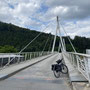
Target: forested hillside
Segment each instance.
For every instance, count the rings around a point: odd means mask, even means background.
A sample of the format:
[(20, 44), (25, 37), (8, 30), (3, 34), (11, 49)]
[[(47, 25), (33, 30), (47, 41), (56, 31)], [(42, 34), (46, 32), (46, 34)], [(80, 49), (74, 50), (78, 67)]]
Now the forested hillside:
[[(31, 30), (24, 28), (19, 27), (14, 25), (1, 22), (0, 23), (0, 53), (11, 52), (18, 52), (26, 45), (36, 36), (41, 32), (34, 31), (36, 30)], [(46, 46), (45, 50), (48, 51), (46, 50), (51, 50), (50, 46), (51, 48), (52, 46), (52, 41), (54, 37), (54, 36), (50, 34), (43, 33), (29, 46), (28, 47), (28, 48), (23, 51), (26, 52), (27, 50), (27, 52), (42, 51), (44, 47), (47, 40), (48, 38), (48, 44)], [(87, 49), (90, 48), (90, 39), (88, 38), (76, 36), (73, 40), (71, 38), (71, 40), (75, 47), (78, 52), (85, 52), (86, 47)], [(67, 49), (68, 51), (72, 51), (72, 49), (67, 38), (66, 37), (62, 37), (64, 38), (67, 45), (65, 46), (69, 47)], [(59, 39), (57, 36), (56, 46), (55, 50), (57, 50), (58, 49)]]
[[(11, 47), (15, 48), (14, 51), (12, 50), (13, 51), (10, 50), (10, 52), (19, 52), (22, 48), (28, 44), (31, 40), (37, 36), (40, 32), (34, 31), (36, 30), (31, 30), (23, 28), (10, 24), (0, 22), (0, 52), (9, 52), (9, 50), (5, 49), (9, 47), (10, 48), (10, 47), (13, 48)], [(52, 36), (51, 34), (48, 34), (43, 33), (26, 49), (24, 50), (28, 52), (31, 51), (29, 52), (36, 51), (42, 51), (48, 37), (48, 35), (49, 35), (49, 40), (47, 45), (46, 46), (45, 50), (48, 50), (48, 48), (51, 42)]]

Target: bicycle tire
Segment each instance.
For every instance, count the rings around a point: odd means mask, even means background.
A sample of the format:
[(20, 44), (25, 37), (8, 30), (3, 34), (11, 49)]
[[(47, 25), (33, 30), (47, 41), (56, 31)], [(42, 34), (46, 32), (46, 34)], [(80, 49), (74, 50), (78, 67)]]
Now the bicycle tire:
[(64, 64), (60, 67), (62, 68), (61, 72), (64, 74), (67, 74), (68, 73), (68, 69), (66, 65)]
[(55, 77), (58, 78), (60, 77), (60, 71), (53, 71)]

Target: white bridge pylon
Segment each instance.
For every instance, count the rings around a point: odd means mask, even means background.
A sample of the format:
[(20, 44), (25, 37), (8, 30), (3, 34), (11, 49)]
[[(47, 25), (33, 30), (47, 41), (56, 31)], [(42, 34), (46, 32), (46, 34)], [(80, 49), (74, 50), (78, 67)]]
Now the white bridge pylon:
[(59, 23), (59, 19), (57, 15), (57, 24), (56, 31), (53, 43), (52, 52), (53, 53), (55, 48), (56, 38), (58, 34), (60, 38), (59, 44), (58, 51), (59, 52), (61, 48), (62, 53), (64, 51), (66, 51), (65, 44), (65, 42), (61, 35), (60, 27)]

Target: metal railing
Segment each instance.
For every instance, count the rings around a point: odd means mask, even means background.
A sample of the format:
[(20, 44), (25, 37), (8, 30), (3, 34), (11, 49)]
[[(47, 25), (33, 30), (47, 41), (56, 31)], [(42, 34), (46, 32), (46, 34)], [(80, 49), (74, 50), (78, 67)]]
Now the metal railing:
[(44, 53), (40, 52), (25, 52), (21, 53), (20, 54), (18, 53), (0, 53), (0, 69), (2, 69), (9, 66), (14, 64), (18, 64), (24, 61), (30, 60), (34, 58), (40, 57), (46, 55), (51, 54), (51, 52), (42, 52)]
[(70, 60), (70, 61), (73, 66), (78, 69), (89, 82), (90, 84), (90, 55), (86, 54), (77, 53), (67, 52), (63, 54)]

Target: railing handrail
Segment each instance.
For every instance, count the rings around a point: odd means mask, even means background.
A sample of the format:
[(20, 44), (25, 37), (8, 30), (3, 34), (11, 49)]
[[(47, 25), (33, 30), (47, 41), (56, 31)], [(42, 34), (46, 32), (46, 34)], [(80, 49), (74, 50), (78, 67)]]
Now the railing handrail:
[(72, 65), (76, 68), (78, 68), (76, 69), (82, 73), (82, 74), (89, 82), (90, 84), (90, 55), (86, 54), (79, 53), (71, 52), (67, 52), (63, 54), (67, 57), (68, 57), (68, 59)]
[(66, 52), (68, 53), (78, 55), (86, 57), (90, 57), (90, 55), (89, 54), (85, 54), (72, 52)]
[(39, 51), (40, 52), (36, 51), (38, 52), (23, 52), (19, 54), (20, 53), (0, 53), (0, 69), (2, 69), (6, 67), (7, 66), (14, 64), (19, 64), (21, 62), (33, 59), (34, 58), (40, 57), (46, 55), (50, 54), (52, 53), (48, 51), (47, 53), (47, 51), (43, 52), (43, 53)]
[[(1, 54), (20, 54), (17, 52), (15, 53), (0, 53)], [(36, 53), (34, 52), (21, 52), (24, 53)], [(43, 51), (36, 51), (38, 52), (42, 52)], [(45, 51), (43, 52), (48, 52), (49, 51)]]

